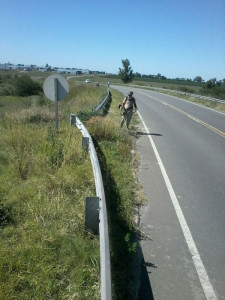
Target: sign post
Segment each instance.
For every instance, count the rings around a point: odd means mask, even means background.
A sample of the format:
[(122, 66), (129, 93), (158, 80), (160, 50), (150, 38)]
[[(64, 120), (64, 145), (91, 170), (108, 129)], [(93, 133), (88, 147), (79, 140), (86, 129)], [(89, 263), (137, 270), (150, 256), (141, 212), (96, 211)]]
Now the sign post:
[(56, 133), (58, 133), (58, 101), (64, 100), (66, 97), (69, 91), (69, 86), (68, 81), (61, 75), (55, 74), (47, 77), (44, 83), (43, 88), (45, 94), (48, 99), (55, 102), (55, 119), (56, 129)]
[(54, 78), (54, 83), (55, 99), (55, 113), (56, 129), (56, 133), (58, 133), (58, 79), (56, 78)]

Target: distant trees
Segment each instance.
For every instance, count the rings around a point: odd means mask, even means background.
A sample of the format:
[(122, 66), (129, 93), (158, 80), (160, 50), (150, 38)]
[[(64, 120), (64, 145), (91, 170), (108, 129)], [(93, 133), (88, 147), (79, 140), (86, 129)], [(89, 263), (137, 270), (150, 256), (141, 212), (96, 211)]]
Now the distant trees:
[(134, 75), (134, 77), (141, 78), (142, 75), (140, 73), (136, 72)]
[(135, 79), (136, 78), (147, 78), (161, 80), (167, 80), (167, 77), (164, 76), (159, 73), (157, 75), (153, 75), (149, 74), (150, 75), (145, 74), (141, 74), (137, 72), (134, 74)]
[(46, 63), (45, 67), (47, 70), (51, 70), (51, 65), (50, 67), (48, 63)]
[(217, 79), (215, 78), (211, 78), (213, 79), (208, 80), (205, 84), (203, 88), (203, 93), (210, 96), (220, 99), (225, 99), (225, 79), (217, 81)]
[(206, 87), (209, 88), (221, 87), (221, 85), (224, 89), (225, 83), (225, 79), (219, 81), (218, 82), (216, 78), (213, 78), (209, 80), (206, 82)]
[(201, 83), (203, 80), (201, 76), (196, 76), (193, 81), (196, 82)]
[(130, 65), (130, 61), (127, 59), (123, 60), (122, 61), (123, 68), (119, 68), (119, 72), (118, 73), (121, 79), (124, 83), (128, 83), (132, 81), (134, 77), (133, 71)]

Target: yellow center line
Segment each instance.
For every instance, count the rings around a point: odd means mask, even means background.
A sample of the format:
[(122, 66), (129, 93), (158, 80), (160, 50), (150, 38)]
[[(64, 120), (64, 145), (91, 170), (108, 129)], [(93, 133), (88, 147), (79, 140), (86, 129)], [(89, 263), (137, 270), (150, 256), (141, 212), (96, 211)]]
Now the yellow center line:
[(225, 133), (212, 126), (193, 116), (178, 108), (159, 99), (153, 96), (149, 96), (141, 92), (140, 93), (150, 98), (152, 98), (173, 109), (177, 111), (191, 119), (206, 127), (216, 133), (225, 138)]

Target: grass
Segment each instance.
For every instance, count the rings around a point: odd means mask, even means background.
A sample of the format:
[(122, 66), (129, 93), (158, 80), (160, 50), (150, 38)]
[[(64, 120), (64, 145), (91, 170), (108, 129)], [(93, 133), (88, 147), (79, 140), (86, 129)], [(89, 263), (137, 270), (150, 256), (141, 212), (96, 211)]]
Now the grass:
[(98, 300), (99, 290), (99, 280), (98, 276), (99, 266), (99, 259), (98, 238), (86, 234), (84, 227), (84, 198), (95, 193), (94, 183), (89, 158), (81, 149), (79, 133), (74, 129), (67, 126), (61, 126), (60, 136), (56, 136), (50, 127), (37, 124), (23, 123), (15, 124), (9, 123), (9, 127), (1, 128), (1, 180), (0, 189), (2, 213), (1, 235), (0, 274), (1, 287), (0, 292), (0, 299), (85, 299), (87, 296)]
[[(0, 299), (5, 300), (10, 299), (99, 299), (100, 295), (99, 268), (99, 239), (84, 229), (84, 203), (85, 197), (95, 195), (94, 180), (89, 155), (81, 149), (81, 135), (78, 129), (69, 125), (69, 114), (96, 107), (106, 94), (106, 88), (74, 82), (70, 80), (70, 92), (66, 100), (59, 102), (59, 135), (55, 134), (54, 125), (54, 105), (43, 96), (16, 97), (6, 96), (0, 96), (1, 113), (0, 120), (0, 241)], [(98, 116), (90, 119), (86, 124), (94, 139), (102, 168), (109, 215), (113, 286), (113, 299), (132, 299), (132, 279), (130, 274), (131, 262), (136, 246), (134, 239), (134, 207), (140, 199), (134, 191), (138, 189), (134, 183), (132, 171), (133, 160), (131, 152), (132, 144), (132, 134), (119, 128), (121, 118), (117, 105), (121, 100), (121, 95), (113, 90), (112, 95), (112, 102), (109, 112), (103, 117)]]
[[(54, 104), (41, 96), (21, 97), (0, 96), (1, 109), (0, 128), (0, 233), (0, 299), (84, 299), (88, 298), (99, 299), (99, 239), (84, 230), (84, 203), (85, 197), (95, 195), (94, 179), (89, 157), (81, 148), (81, 137), (80, 132), (69, 124), (69, 113), (79, 109), (79, 98), (83, 99), (84, 89), (78, 86), (74, 89), (72, 84), (70, 96), (63, 103), (59, 103), (60, 120), (59, 135), (55, 135), (54, 124)], [(89, 87), (87, 93), (93, 96), (82, 104), (82, 108), (89, 108), (90, 104), (94, 105), (99, 102), (99, 93), (96, 98), (93, 87)], [(100, 94), (106, 94), (106, 89), (101, 89)]]

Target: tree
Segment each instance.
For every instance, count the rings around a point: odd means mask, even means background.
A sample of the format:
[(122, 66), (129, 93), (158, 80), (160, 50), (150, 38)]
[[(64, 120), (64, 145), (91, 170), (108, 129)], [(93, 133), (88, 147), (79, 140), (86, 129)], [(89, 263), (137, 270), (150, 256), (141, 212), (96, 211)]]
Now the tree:
[(130, 65), (130, 63), (128, 59), (124, 59), (126, 60), (122, 60), (123, 68), (119, 68), (119, 72), (118, 73), (121, 79), (124, 83), (128, 83), (132, 81), (134, 77), (133, 71)]
[(206, 82), (206, 87), (209, 88), (213, 88), (217, 85), (214, 83), (216, 83), (215, 79), (212, 79)]
[(161, 74), (159, 72), (156, 76), (156, 79), (161, 79)]
[(203, 81), (201, 76), (196, 76), (198, 77), (195, 77), (193, 81), (196, 82), (200, 82), (201, 83)]
[(216, 78), (213, 78), (209, 80), (213, 83), (212, 84), (216, 85), (217, 81), (217, 79)]
[(140, 79), (141, 75), (141, 74), (137, 72), (136, 72), (134, 76), (137, 77), (139, 77)]

